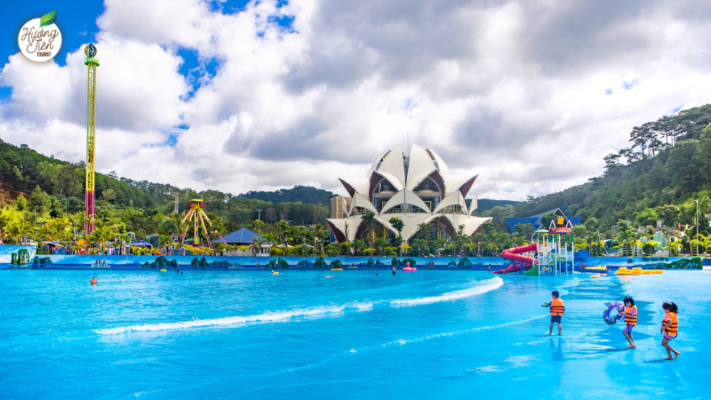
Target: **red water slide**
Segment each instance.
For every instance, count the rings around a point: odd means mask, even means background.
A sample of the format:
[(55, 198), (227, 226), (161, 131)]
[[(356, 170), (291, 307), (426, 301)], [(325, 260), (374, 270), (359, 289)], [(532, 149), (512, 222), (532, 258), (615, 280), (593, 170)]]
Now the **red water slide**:
[(532, 265), (533, 259), (529, 257), (518, 255), (520, 253), (535, 251), (537, 248), (536, 244), (532, 244), (528, 245), (504, 250), (501, 255), (505, 259), (510, 261), (519, 262), (523, 264)]
[(529, 257), (518, 255), (518, 253), (522, 253), (531, 251), (535, 251), (537, 248), (536, 244), (532, 244), (510, 249), (503, 250), (501, 257), (505, 259), (514, 262), (521, 263), (519, 264), (511, 264), (506, 268), (495, 272), (495, 274), (504, 274), (516, 272), (520, 271), (522, 265), (525, 270), (530, 269), (533, 263), (533, 259)]

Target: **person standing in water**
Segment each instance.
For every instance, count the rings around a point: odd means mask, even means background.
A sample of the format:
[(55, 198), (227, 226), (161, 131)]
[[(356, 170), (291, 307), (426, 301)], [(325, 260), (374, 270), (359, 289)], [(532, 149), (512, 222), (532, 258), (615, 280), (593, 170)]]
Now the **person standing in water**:
[(491, 264), (489, 264), (488, 269), (488, 273), (491, 274)]
[[(678, 319), (677, 315), (678, 309), (675, 303), (671, 302), (665, 302), (663, 305), (663, 309), (666, 313), (662, 323), (662, 327), (660, 331), (663, 335), (663, 338), (661, 342), (662, 346), (667, 350), (668, 357), (663, 360), (675, 360), (681, 354), (669, 345), (669, 342), (677, 337), (678, 333)], [(672, 359), (672, 353), (674, 353), (674, 357)]]
[(624, 299), (625, 309), (625, 318), (626, 326), (624, 330), (623, 329), (623, 334), (629, 343), (627, 349), (632, 349), (636, 348), (632, 335), (632, 331), (633, 327), (637, 325), (637, 308), (632, 297), (629, 296)]
[(396, 269), (395, 265), (392, 265), (392, 275), (395, 276), (396, 274)]
[(563, 300), (559, 298), (559, 292), (556, 290), (552, 292), (552, 300), (548, 303), (541, 306), (545, 307), (550, 308), (551, 321), (550, 323), (548, 335), (551, 335), (554, 323), (557, 323), (558, 327), (558, 335), (561, 336), (562, 327), (561, 324), (561, 320), (565, 309)]

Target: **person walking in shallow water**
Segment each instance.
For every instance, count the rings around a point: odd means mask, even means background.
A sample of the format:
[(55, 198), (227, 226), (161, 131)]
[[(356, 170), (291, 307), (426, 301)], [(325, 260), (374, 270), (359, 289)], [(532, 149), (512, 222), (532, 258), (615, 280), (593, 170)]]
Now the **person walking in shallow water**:
[(488, 269), (488, 273), (491, 274), (491, 264), (489, 264)]
[[(662, 307), (665, 312), (665, 317), (663, 318), (661, 332), (663, 336), (661, 343), (663, 347), (667, 350), (668, 357), (663, 360), (675, 360), (680, 354), (680, 352), (676, 350), (669, 345), (669, 342), (677, 337), (678, 333), (678, 316), (677, 318), (678, 309), (675, 303), (671, 302), (664, 302)], [(672, 359), (672, 353), (674, 353), (674, 357)]]
[(394, 264), (392, 267), (392, 275), (395, 276), (396, 274), (396, 268)]

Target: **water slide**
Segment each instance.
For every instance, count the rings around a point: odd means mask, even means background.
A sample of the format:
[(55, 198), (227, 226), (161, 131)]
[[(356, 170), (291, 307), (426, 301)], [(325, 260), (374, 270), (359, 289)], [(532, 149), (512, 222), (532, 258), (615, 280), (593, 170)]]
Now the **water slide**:
[(494, 272), (496, 274), (503, 274), (521, 271), (521, 266), (525, 270), (530, 269), (533, 263), (533, 258), (519, 255), (519, 253), (534, 251), (538, 248), (536, 244), (531, 244), (523, 246), (504, 250), (501, 255), (504, 259), (518, 263), (509, 265), (507, 268)]

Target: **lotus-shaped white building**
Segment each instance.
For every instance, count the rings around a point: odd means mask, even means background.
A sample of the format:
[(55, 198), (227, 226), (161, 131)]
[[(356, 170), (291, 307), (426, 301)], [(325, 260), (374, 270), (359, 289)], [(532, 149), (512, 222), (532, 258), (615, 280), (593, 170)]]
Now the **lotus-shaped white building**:
[(375, 212), (378, 225), (371, 234), (376, 237), (386, 237), (398, 234), (397, 230), (388, 222), (392, 217), (398, 217), (405, 223), (402, 232), (403, 241), (407, 242), (424, 226), (429, 227), (431, 238), (452, 238), (461, 225), (466, 235), (473, 235), (483, 223), (489, 222), (492, 218), (481, 218), (470, 215), (476, 208), (476, 198), (468, 208), (466, 197), (477, 177), (452, 175), (441, 157), (430, 148), (424, 149), (414, 144), (409, 157), (405, 156), (400, 146), (384, 152), (375, 162), (364, 177), (339, 178), (351, 197), (336, 197), (331, 200), (331, 218), (327, 219), (334, 237), (339, 242), (351, 241), (370, 235), (362, 221), (364, 210)]

